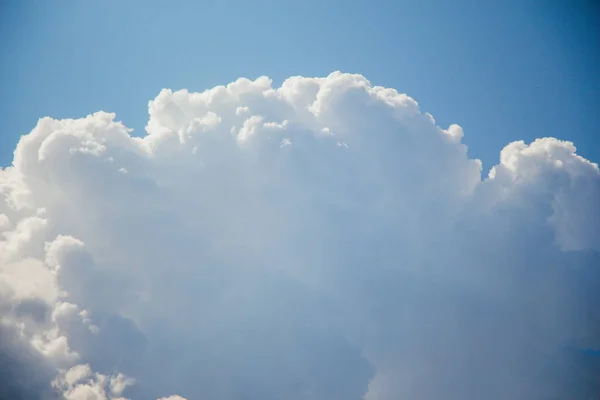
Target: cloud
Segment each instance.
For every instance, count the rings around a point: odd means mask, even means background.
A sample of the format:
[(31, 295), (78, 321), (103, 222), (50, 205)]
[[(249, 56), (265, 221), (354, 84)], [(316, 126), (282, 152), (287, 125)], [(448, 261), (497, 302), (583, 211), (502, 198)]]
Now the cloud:
[(500, 153), (500, 161), (482, 180), (480, 160), (469, 159), (460, 126), (440, 128), (415, 100), (392, 89), (374, 86), (360, 75), (334, 73), (324, 78), (291, 77), (276, 89), (266, 76), (254, 81), (243, 79), (199, 93), (164, 90), (150, 103), (146, 136), (136, 138), (113, 114), (100, 112), (76, 120), (44, 118), (17, 145), (12, 166), (0, 171), (0, 298), (3, 369), (0, 380), (15, 382), (9, 389), (23, 397), (82, 399), (212, 398), (225, 399), (466, 399), (592, 398), (599, 391), (597, 360), (584, 348), (600, 348), (600, 299), (596, 289), (600, 281), (600, 174), (597, 165), (577, 155), (573, 144), (550, 138), (508, 144)]

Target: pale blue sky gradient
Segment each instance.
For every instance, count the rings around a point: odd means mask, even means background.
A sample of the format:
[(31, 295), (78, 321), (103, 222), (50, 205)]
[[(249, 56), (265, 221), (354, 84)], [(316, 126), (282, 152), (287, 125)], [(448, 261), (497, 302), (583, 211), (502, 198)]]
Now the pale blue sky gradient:
[(499, 149), (512, 140), (549, 136), (575, 141), (579, 154), (594, 161), (600, 160), (599, 129), (600, 80), (597, 73), (599, 40), (597, 8), (583, 2), (523, 1), (484, 2), (480, 1), (300, 1), (236, 1), (142, 2), (19, 1), (3, 2), (0, 8), (0, 36), (2, 40), (0, 56), (0, 117), (3, 123), (0, 139), (0, 165), (9, 165), (19, 135), (31, 131), (39, 117), (80, 117), (98, 110), (117, 112), (117, 117), (141, 135), (147, 120), (147, 104), (163, 87), (198, 91), (242, 77), (254, 78), (266, 74), (278, 84), (290, 75), (323, 76), (335, 70), (362, 73), (374, 84), (392, 87), (413, 96), (443, 127), (455, 122), (463, 126), (470, 155), (484, 160), (484, 172), (498, 160)]

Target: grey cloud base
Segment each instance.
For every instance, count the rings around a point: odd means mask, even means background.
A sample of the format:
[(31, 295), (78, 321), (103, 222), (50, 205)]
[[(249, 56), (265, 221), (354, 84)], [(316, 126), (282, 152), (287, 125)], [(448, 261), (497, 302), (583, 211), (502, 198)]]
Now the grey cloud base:
[(41, 119), (33, 131), (20, 139), (12, 165), (0, 171), (0, 285), (2, 388), (16, 398), (110, 399), (366, 399), (586, 399), (600, 394), (600, 361), (590, 349), (600, 349), (600, 174), (597, 165), (577, 155), (573, 144), (548, 137), (531, 143), (513, 142), (501, 150), (500, 162), (482, 179), (480, 161), (468, 158), (459, 125), (443, 129), (411, 98), (388, 88), (374, 87), (361, 75), (334, 73), (325, 78), (292, 77), (275, 89), (265, 76), (254, 81), (244, 79), (200, 93), (162, 91), (149, 105), (150, 116), (145, 137), (136, 137), (111, 114), (101, 112), (76, 120)]

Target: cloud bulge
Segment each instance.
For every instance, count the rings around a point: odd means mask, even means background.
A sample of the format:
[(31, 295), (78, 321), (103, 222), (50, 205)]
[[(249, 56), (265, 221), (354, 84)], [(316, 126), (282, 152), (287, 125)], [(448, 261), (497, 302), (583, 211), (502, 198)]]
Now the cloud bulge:
[(483, 179), (480, 160), (469, 159), (458, 124), (444, 129), (411, 98), (392, 89), (374, 86), (363, 76), (336, 72), (324, 78), (290, 77), (277, 89), (268, 78), (242, 79), (198, 93), (164, 90), (150, 103), (146, 136), (137, 137), (111, 113), (99, 112), (80, 119), (43, 118), (17, 145), (12, 166), (0, 170), (0, 333), (4, 398), (129, 399), (476, 399), (589, 398), (598, 393), (598, 359), (580, 349), (600, 349), (600, 209), (600, 173), (597, 165), (577, 155), (574, 144), (553, 138), (510, 143), (500, 153), (500, 160)]

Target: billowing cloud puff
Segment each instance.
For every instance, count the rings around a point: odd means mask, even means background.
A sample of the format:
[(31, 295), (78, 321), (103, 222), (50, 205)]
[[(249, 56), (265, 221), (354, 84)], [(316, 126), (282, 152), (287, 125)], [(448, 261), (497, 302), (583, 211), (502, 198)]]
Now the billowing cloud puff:
[(0, 244), (1, 376), (5, 398), (130, 399), (486, 399), (589, 398), (598, 394), (598, 358), (585, 349), (600, 348), (600, 174), (597, 165), (577, 155), (573, 144), (550, 138), (508, 144), (500, 153), (500, 162), (482, 179), (480, 161), (468, 158), (462, 129), (455, 124), (444, 130), (411, 98), (392, 89), (373, 86), (362, 76), (334, 73), (325, 78), (291, 77), (276, 89), (266, 76), (253, 81), (243, 79), (199, 93), (164, 90), (150, 104), (146, 136), (136, 137), (110, 113), (99, 112), (77, 120), (41, 119), (31, 133), (20, 138), (12, 166), (0, 171)]

